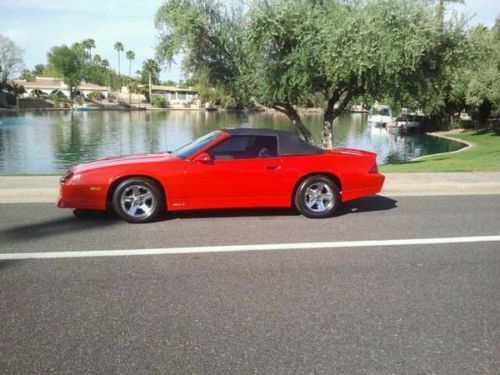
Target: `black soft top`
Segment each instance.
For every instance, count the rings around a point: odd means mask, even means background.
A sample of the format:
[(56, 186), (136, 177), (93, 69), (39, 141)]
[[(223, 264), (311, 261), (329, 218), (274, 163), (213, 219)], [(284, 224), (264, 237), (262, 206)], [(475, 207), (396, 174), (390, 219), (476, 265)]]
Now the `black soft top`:
[(303, 155), (313, 155), (324, 154), (324, 150), (308, 143), (296, 135), (290, 132), (280, 130), (270, 129), (237, 128), (239, 129), (223, 129), (232, 136), (273, 136), (278, 138), (278, 153), (280, 156)]

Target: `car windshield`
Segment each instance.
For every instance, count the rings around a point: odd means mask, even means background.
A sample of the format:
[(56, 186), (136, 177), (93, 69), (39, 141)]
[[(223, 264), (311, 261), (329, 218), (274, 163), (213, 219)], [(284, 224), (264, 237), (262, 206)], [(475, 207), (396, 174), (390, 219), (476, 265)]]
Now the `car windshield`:
[(181, 147), (173, 152), (172, 155), (182, 159), (186, 159), (200, 150), (221, 136), (222, 133), (219, 131), (215, 131), (210, 133), (209, 133), (204, 136), (197, 139)]

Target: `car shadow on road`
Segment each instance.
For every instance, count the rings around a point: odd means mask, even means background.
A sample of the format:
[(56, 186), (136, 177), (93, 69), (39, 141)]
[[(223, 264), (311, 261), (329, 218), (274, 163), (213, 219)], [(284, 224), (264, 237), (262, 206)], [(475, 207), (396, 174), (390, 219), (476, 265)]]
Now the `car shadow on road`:
[(337, 217), (349, 214), (376, 211), (380, 211), (389, 210), (397, 207), (397, 201), (393, 199), (384, 196), (378, 195), (374, 195), (372, 196), (364, 197), (341, 204), (333, 216), (333, 217)]
[(26, 224), (12, 227), (4, 231), (0, 232), (0, 243), (4, 240), (22, 242), (40, 239), (46, 237), (51, 237), (65, 235), (69, 233), (73, 233), (92, 230), (94, 229), (107, 227), (122, 223), (114, 216), (104, 212), (88, 212), (78, 217), (70, 216)]
[[(198, 210), (174, 212), (166, 214), (162, 219), (166, 220), (181, 219), (206, 218), (243, 217), (260, 217), (283, 216), (300, 216), (300, 214), (295, 208), (247, 208), (243, 209), (230, 209), (208, 210)], [(397, 207), (397, 201), (393, 199), (378, 195), (374, 195), (341, 204), (333, 216), (334, 217), (342, 216), (347, 214), (363, 212), (388, 210)]]

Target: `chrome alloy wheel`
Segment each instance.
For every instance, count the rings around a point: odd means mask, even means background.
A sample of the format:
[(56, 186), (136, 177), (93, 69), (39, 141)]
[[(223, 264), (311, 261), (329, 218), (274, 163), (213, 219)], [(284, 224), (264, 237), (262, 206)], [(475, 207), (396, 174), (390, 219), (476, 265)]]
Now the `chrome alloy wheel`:
[(304, 195), (304, 202), (308, 209), (315, 213), (323, 213), (329, 210), (333, 207), (335, 203), (334, 196), (333, 192), (331, 188), (327, 183), (321, 182), (316, 182), (308, 186)]
[(123, 191), (120, 197), (120, 201), (121, 207), (130, 217), (138, 219), (148, 217), (154, 209), (157, 203), (155, 199), (154, 195), (147, 185), (134, 184), (126, 187)]

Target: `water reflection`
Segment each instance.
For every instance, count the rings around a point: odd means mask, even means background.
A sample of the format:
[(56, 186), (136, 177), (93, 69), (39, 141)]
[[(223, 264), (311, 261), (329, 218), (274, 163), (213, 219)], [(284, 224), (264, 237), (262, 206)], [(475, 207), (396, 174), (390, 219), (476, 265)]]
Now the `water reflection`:
[[(278, 113), (236, 114), (238, 113), (172, 110), (168, 111), (134, 112), (120, 111), (62, 112), (31, 112), (15, 114), (10, 113), (0, 114), (0, 173), (49, 173), (60, 172), (77, 163), (108, 156), (147, 152), (158, 152), (175, 149), (195, 138), (219, 128), (262, 127), (286, 130), (297, 132), (286, 117)], [(367, 126), (366, 114), (344, 114), (337, 119), (334, 125), (335, 147), (351, 147), (378, 152), (378, 163), (395, 162), (403, 162), (423, 155), (460, 149), (461, 145), (455, 142), (419, 134), (390, 134), (385, 129)], [(311, 130), (316, 141), (320, 141), (322, 119), (321, 114), (305, 114), (304, 121)]]

